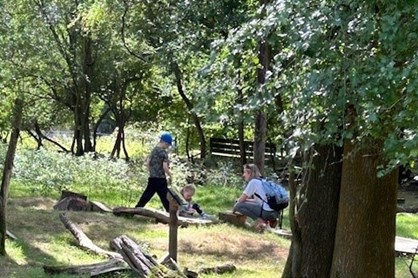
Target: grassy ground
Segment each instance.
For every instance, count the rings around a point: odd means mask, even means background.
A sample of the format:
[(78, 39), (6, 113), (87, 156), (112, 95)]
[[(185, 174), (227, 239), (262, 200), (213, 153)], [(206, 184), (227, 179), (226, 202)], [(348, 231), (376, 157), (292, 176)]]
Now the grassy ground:
[[(24, 198), (22, 199), (11, 199), (8, 205), (9, 214), (8, 227), (19, 239), (15, 241), (7, 241), (8, 259), (0, 258), (1, 269), (0, 277), (51, 277), (43, 273), (42, 265), (74, 265), (87, 264), (101, 261), (105, 259), (82, 250), (75, 245), (76, 241), (70, 233), (59, 220), (58, 212), (51, 210), (55, 200), (47, 198)], [(289, 242), (271, 234), (258, 234), (224, 224), (205, 227), (191, 227), (179, 229), (178, 254), (178, 261), (181, 267), (186, 267), (191, 270), (197, 270), (202, 267), (218, 266), (228, 263), (232, 263), (237, 267), (237, 271), (230, 275), (225, 275), (221, 277), (276, 277), (282, 270), (286, 259)], [(67, 216), (83, 230), (96, 245), (109, 250), (109, 244), (110, 240), (120, 235), (126, 235), (134, 240), (149, 253), (158, 257), (164, 256), (168, 249), (168, 225), (158, 224), (140, 217), (127, 218), (123, 217), (116, 217), (111, 214), (104, 214), (89, 212), (68, 212)], [(115, 277), (131, 277), (127, 274), (120, 274)], [(70, 277), (63, 275), (58, 275), (54, 277)], [(215, 277), (210, 275), (200, 277)]]
[[(95, 263), (106, 259), (77, 248), (75, 239), (59, 220), (58, 212), (54, 211), (52, 208), (59, 196), (41, 197), (25, 196), (25, 189), (14, 186), (8, 204), (8, 229), (18, 237), (17, 241), (6, 240), (8, 257), (0, 259), (0, 277), (52, 277), (45, 274), (42, 267), (46, 265), (77, 265)], [(225, 224), (208, 226), (181, 228), (178, 234), (178, 262), (181, 267), (196, 270), (202, 267), (218, 266), (229, 263), (233, 264), (238, 268), (234, 273), (222, 275), (222, 277), (280, 277), (288, 254), (289, 241), (268, 233), (259, 234)], [(121, 235), (126, 235), (134, 240), (148, 253), (160, 258), (168, 251), (168, 226), (139, 217), (128, 218), (91, 212), (68, 212), (67, 216), (83, 230), (96, 245), (108, 250), (110, 240)], [(213, 214), (231, 208), (233, 200), (240, 194), (242, 188), (208, 186), (198, 188), (195, 198), (208, 213)], [(410, 214), (397, 214), (397, 235), (418, 239), (418, 232), (416, 228), (418, 216)], [(396, 259), (396, 278), (410, 278), (409, 268), (410, 256)], [(154, 197), (148, 206), (156, 208), (161, 207), (158, 197)], [(131, 193), (133, 197), (128, 205), (133, 206), (140, 193), (139, 189)], [(405, 205), (410, 205), (418, 198), (411, 192)], [(105, 275), (101, 277), (133, 277), (131, 273), (122, 273), (113, 276)], [(199, 277), (220, 277), (215, 275), (202, 275)], [(288, 229), (288, 222), (285, 217), (284, 227)], [(56, 275), (55, 277), (75, 277), (67, 275)], [(418, 272), (418, 268), (415, 263), (414, 271)], [(105, 202), (113, 203), (110, 199)]]

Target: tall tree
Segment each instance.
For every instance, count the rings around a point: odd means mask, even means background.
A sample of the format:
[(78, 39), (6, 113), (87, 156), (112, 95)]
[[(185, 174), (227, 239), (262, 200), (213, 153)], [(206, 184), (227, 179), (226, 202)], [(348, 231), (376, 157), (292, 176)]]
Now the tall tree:
[(0, 255), (5, 256), (6, 254), (5, 244), (7, 228), (7, 202), (10, 183), (13, 167), (13, 163), (15, 155), (20, 131), (20, 127), (22, 119), (23, 104), (23, 100), (20, 98), (16, 98), (14, 105), (13, 117), (12, 124), (12, 130), (7, 151), (3, 170), (1, 187), (0, 192)]

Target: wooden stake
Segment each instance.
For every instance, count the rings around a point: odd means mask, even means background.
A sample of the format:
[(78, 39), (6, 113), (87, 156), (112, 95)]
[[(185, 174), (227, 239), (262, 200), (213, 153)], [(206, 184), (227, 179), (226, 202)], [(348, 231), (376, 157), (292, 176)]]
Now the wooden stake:
[(178, 225), (178, 221), (177, 212), (179, 208), (179, 205), (177, 201), (173, 198), (172, 194), (168, 193), (167, 192), (167, 197), (169, 201), (169, 251), (169, 255), (176, 263), (177, 261), (177, 239)]

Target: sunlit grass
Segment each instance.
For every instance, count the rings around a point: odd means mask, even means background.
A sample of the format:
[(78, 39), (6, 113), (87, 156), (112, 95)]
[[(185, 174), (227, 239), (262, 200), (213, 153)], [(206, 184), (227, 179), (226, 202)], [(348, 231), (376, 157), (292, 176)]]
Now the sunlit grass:
[(418, 230), (417, 226), (418, 222), (418, 214), (402, 213), (398, 213), (396, 219), (397, 223), (396, 228), (396, 234), (399, 236), (416, 239), (418, 239)]
[[(59, 220), (58, 212), (52, 210), (53, 202), (49, 199), (36, 198), (31, 202), (27, 199), (12, 199), (9, 205), (10, 209), (8, 225), (9, 229), (18, 237), (18, 241), (8, 242), (7, 248), (9, 255), (8, 262), (3, 257), (0, 261), (3, 271), (0, 277), (48, 277), (42, 270), (42, 265), (78, 265), (99, 262), (106, 259), (90, 253), (78, 247), (74, 238)], [(250, 231), (225, 224), (219, 224), (210, 226), (179, 228), (178, 233), (178, 258), (179, 264), (192, 270), (197, 270), (203, 267), (211, 267), (231, 263), (238, 267), (234, 275), (221, 277), (236, 277), (248, 272), (249, 277), (269, 277), (282, 271), (286, 257), (288, 242), (276, 236), (265, 234), (261, 235)], [(113, 238), (122, 235), (127, 235), (139, 244), (143, 250), (160, 258), (168, 252), (168, 226), (140, 217), (116, 217), (112, 214), (108, 214), (89, 212), (66, 212), (67, 216), (97, 245), (104, 249), (110, 250), (109, 243)], [(120, 273), (115, 276), (104, 277), (132, 277), (125, 273)], [(205, 275), (201, 277), (218, 277), (213, 275)], [(55, 277), (70, 277), (62, 274)], [(255, 263), (258, 268), (253, 269)], [(246, 242), (244, 249), (242, 243)]]

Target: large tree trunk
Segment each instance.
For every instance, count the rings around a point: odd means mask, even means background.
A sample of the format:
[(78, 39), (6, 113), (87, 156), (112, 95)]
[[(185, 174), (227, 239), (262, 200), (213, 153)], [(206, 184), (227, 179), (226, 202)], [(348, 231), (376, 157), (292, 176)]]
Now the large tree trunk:
[(17, 98), (14, 105), (14, 117), (12, 125), (13, 129), (11, 135), (5, 160), (4, 165), (1, 188), (0, 191), (0, 255), (5, 256), (6, 254), (5, 243), (7, 232), (6, 218), (7, 206), (7, 201), (9, 188), (13, 165), (20, 129), (22, 119), (23, 99)]
[(302, 277), (329, 277), (330, 273), (334, 247), (334, 241), (337, 221), (342, 167), (342, 148), (326, 145), (324, 146), (317, 146), (310, 154), (313, 167), (307, 170), (307, 173), (302, 181), (306, 188), (305, 194), (306, 200), (300, 209), (298, 214), (301, 231), (301, 263), (300, 265)]
[(346, 141), (344, 147), (344, 157), (338, 219), (335, 242), (334, 254), (330, 277), (394, 277), (395, 253), (394, 255), (397, 177), (397, 170), (381, 178), (377, 178), (376, 166), (384, 164), (382, 157), (382, 142), (371, 141), (367, 148), (357, 150), (356, 145)]
[(299, 193), (302, 196), (295, 209), (296, 213), (293, 220), (297, 222), (295, 234), (292, 238), (292, 242), (285, 271), (282, 277), (329, 277), (332, 260), (334, 246), (335, 230), (338, 212), (338, 204), (340, 188), (342, 163), (341, 164), (342, 153), (342, 149), (328, 145), (316, 146), (307, 153), (305, 157), (305, 162), (314, 165), (305, 171), (302, 182), (302, 187)]

